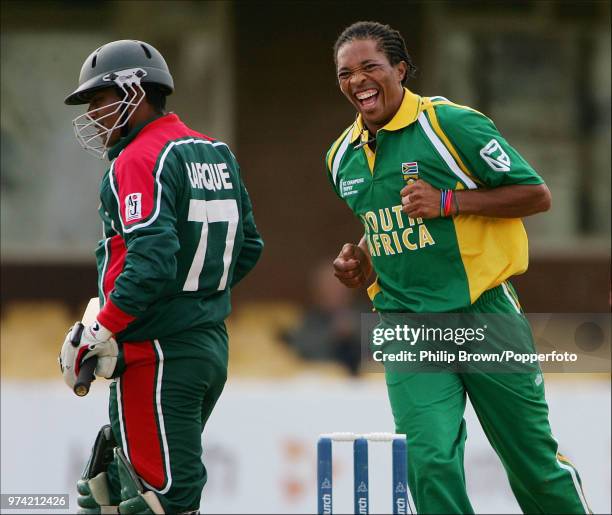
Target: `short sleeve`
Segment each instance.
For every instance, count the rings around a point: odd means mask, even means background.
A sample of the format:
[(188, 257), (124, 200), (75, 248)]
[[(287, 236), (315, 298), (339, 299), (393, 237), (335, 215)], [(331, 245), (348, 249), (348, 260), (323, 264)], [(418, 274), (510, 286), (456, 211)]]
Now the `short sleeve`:
[(527, 161), (514, 149), (500, 133), (495, 125), (490, 119), (478, 112), (471, 109), (457, 106), (442, 105), (436, 107), (436, 114), (441, 128), (457, 151), (467, 167), (485, 186), (492, 187), (521, 184), (526, 185), (532, 185), (543, 184), (543, 180)]

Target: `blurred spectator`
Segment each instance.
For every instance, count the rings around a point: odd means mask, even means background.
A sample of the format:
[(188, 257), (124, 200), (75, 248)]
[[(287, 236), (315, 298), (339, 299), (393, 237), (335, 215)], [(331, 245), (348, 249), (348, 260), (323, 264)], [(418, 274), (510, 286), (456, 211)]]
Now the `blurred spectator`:
[(348, 289), (334, 278), (331, 259), (321, 263), (313, 270), (311, 278), (311, 291), (312, 305), (306, 309), (301, 323), (294, 329), (283, 335), (283, 339), (304, 359), (318, 361), (335, 361), (344, 366), (351, 375), (359, 374), (361, 353), (360, 336), (360, 314), (370, 310), (362, 292)]

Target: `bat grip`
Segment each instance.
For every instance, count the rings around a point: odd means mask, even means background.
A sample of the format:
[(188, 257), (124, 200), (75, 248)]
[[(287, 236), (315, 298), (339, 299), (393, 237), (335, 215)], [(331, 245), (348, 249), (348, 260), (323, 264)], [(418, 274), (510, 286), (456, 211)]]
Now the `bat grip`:
[(80, 397), (87, 395), (90, 388), (91, 382), (95, 380), (94, 372), (97, 364), (97, 357), (94, 356), (84, 361), (81, 365), (73, 390), (76, 395)]

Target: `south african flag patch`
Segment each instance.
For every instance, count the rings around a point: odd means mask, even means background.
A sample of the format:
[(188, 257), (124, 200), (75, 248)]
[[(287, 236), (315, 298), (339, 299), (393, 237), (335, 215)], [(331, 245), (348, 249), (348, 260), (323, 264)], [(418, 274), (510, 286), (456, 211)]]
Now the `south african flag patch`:
[(408, 162), (406, 163), (402, 163), (402, 174), (404, 179), (407, 180), (413, 179), (414, 180), (418, 179), (419, 175), (418, 164), (417, 162)]

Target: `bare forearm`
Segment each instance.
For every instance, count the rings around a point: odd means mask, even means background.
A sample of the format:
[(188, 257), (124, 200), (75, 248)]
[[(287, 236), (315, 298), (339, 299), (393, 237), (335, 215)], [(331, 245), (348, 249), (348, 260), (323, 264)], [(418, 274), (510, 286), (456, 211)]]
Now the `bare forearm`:
[(466, 214), (502, 218), (520, 218), (549, 210), (551, 205), (551, 199), (550, 192), (545, 184), (538, 185), (521, 185), (505, 186), (487, 190), (467, 190), (455, 191), (460, 214)]

